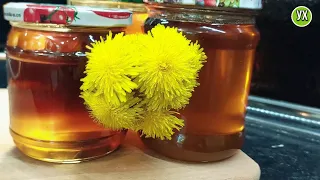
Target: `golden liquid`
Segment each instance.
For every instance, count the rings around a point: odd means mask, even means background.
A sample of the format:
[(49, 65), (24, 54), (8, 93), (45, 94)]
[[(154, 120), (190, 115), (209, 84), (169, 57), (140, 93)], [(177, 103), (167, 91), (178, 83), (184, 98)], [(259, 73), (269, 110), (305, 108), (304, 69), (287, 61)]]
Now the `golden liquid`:
[(224, 134), (231, 134), (241, 132), (244, 128), (244, 119), (248, 93), (249, 93), (249, 85), (251, 74), (251, 69), (254, 57), (254, 50), (229, 50), (217, 49), (213, 50), (208, 48), (206, 53), (208, 59), (200, 73), (199, 79), (200, 85), (193, 94), (189, 104), (185, 109), (181, 111), (182, 117), (188, 123), (185, 130), (190, 133), (199, 135)]
[(80, 79), (84, 76), (83, 72), (85, 68), (86, 61), (85, 57), (80, 57), (74, 54), (75, 51), (84, 51), (84, 46), (90, 42), (90, 38), (99, 37), (99, 34), (85, 33), (59, 33), (13, 28), (9, 34), (7, 51), (8, 59), (7, 63), (8, 81), (8, 87), (10, 107), (10, 127), (12, 136), (19, 149), (27, 155), (37, 159), (53, 162), (71, 163), (78, 162), (102, 156), (111, 152), (117, 148), (120, 144), (125, 135), (125, 131), (114, 131), (105, 128), (95, 123), (89, 116), (89, 114), (83, 103), (83, 100), (79, 97), (81, 84)]
[(128, 26), (125, 31), (127, 35), (128, 34), (143, 33), (144, 29), (143, 31), (143, 26), (146, 19), (147, 19), (148, 15), (147, 13), (139, 12), (134, 12), (132, 18), (133, 18), (132, 21), (132, 25)]
[(200, 23), (171, 21), (148, 18), (145, 24), (145, 31), (149, 30), (157, 24), (162, 23), (166, 26), (176, 27), (185, 34), (187, 38), (193, 41), (198, 41), (203, 48), (208, 58), (199, 74), (199, 78), (200, 86), (195, 89), (189, 103), (186, 108), (180, 111), (180, 116), (185, 122), (185, 126), (180, 132), (176, 132), (171, 141), (162, 141), (157, 139), (145, 138), (143, 139), (146, 144), (154, 150), (172, 158), (189, 161), (214, 161), (223, 159), (231, 156), (237, 152), (242, 146), (243, 142), (244, 120), (251, 75), (252, 67), (254, 59), (255, 49), (259, 39), (259, 35), (253, 24), (234, 25), (230, 24), (220, 25)]

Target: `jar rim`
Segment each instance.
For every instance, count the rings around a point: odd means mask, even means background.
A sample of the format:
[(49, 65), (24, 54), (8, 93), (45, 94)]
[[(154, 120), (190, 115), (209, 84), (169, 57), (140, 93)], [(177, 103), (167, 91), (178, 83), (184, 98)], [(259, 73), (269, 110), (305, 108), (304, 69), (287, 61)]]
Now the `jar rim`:
[(258, 15), (261, 9), (255, 9), (235, 8), (225, 8), (205, 6), (192, 5), (180, 4), (159, 3), (156, 2), (147, 2), (146, 4), (148, 9), (168, 9), (177, 11), (177, 10), (189, 12), (187, 11), (193, 11), (191, 12), (197, 11), (205, 13), (210, 13), (215, 12), (221, 14), (228, 14), (246, 16), (254, 16)]
[(109, 8), (110, 6), (107, 6), (109, 5), (111, 5), (112, 8), (127, 9), (128, 9), (134, 12), (143, 13), (147, 13), (148, 11), (148, 9), (146, 8), (144, 3), (140, 3), (122, 2), (115, 1), (101, 0), (71, 0), (68, 2), (72, 5), (83, 6), (99, 6), (99, 7), (107, 5), (106, 8), (107, 7)]
[(13, 27), (26, 29), (42, 31), (62, 32), (98, 32), (107, 31), (113, 28), (125, 28), (126, 26), (98, 27), (94, 27), (86, 26), (88, 27), (80, 26), (70, 26), (55, 24), (43, 24), (35, 23), (17, 22), (11, 21), (10, 24)]
[(191, 6), (172, 4), (168, 4), (148, 3), (147, 7), (150, 11), (150, 17), (160, 19), (164, 19), (172, 21), (187, 22), (199, 23), (222, 24), (255, 24), (255, 16), (258, 14), (257, 11), (251, 10), (236, 9), (234, 8), (228, 11), (225, 9), (211, 7), (195, 6)]

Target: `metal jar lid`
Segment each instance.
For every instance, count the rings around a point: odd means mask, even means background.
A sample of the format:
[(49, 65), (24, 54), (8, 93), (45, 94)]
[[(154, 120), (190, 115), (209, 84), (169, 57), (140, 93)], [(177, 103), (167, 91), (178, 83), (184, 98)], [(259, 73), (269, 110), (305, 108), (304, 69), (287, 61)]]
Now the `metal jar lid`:
[(97, 1), (87, 0), (70, 0), (69, 3), (70, 5), (83, 6), (98, 7), (115, 8), (124, 9), (128, 9), (134, 12), (134, 13), (138, 12), (139, 13), (147, 13), (147, 9), (145, 6), (145, 5), (142, 0), (139, 0), (139, 3), (135, 2), (131, 2), (127, 0), (101, 0)]
[(47, 4), (25, 3), (8, 3), (3, 6), (4, 15), (4, 19), (15, 22), (39, 23), (42, 24), (55, 24), (73, 26), (79, 26), (102, 27), (116, 27), (127, 26), (132, 24), (132, 11), (126, 9), (106, 8), (99, 8), (80, 6), (73, 6), (53, 4)]

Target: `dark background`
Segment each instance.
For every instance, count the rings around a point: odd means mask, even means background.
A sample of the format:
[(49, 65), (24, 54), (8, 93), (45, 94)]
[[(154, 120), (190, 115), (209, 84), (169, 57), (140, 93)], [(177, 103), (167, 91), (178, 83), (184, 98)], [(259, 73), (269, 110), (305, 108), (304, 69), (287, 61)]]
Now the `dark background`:
[[(257, 50), (256, 59), (251, 89), (251, 94), (278, 99), (311, 106), (320, 107), (320, 51), (319, 47), (320, 39), (320, 0), (265, 0), (263, 4), (264, 8), (261, 13), (257, 18), (257, 26), (261, 34), (261, 39)], [(307, 27), (301, 28), (295, 26), (291, 20), (291, 13), (294, 8), (303, 4), (311, 9), (313, 16), (312, 22)]]

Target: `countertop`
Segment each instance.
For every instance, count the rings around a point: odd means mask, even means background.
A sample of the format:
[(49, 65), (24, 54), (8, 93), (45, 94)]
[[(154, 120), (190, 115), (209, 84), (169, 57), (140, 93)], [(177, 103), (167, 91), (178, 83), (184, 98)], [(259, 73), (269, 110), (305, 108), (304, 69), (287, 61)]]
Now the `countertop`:
[(203, 163), (199, 164), (178, 162), (160, 156), (145, 148), (135, 133), (130, 133), (128, 135), (125, 143), (119, 150), (100, 159), (78, 164), (59, 164), (47, 163), (32, 159), (25, 156), (16, 149), (9, 133), (8, 97), (6, 89), (0, 89), (0, 114), (1, 118), (0, 125), (0, 179), (3, 180), (94, 180), (148, 180), (258, 180), (260, 175), (259, 165), (252, 160), (251, 158), (241, 151), (236, 155), (226, 160), (214, 163)]
[(246, 136), (245, 144), (242, 150), (256, 161), (261, 166), (261, 180), (320, 180), (320, 109), (297, 105), (286, 102), (276, 101), (271, 101), (264, 99), (251, 98), (249, 102), (248, 111), (246, 118)]

